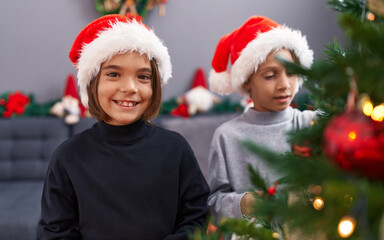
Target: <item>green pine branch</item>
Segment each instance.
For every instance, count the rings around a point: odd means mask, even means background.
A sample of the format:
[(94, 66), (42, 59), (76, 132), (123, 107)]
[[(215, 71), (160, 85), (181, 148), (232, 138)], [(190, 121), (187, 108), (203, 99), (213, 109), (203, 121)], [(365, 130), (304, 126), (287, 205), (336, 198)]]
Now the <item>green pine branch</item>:
[(329, 0), (327, 4), (327, 5), (329, 8), (342, 13), (350, 13), (358, 17), (361, 17), (362, 12), (367, 10), (366, 9), (364, 4), (364, 0)]
[(344, 14), (339, 17), (339, 25), (343, 28), (345, 33), (351, 40), (361, 44), (363, 51), (368, 51), (377, 55), (382, 55), (384, 52), (383, 39), (384, 41), (384, 34), (383, 29), (384, 25), (382, 22), (376, 23), (378, 22), (363, 21), (355, 16), (351, 14)]

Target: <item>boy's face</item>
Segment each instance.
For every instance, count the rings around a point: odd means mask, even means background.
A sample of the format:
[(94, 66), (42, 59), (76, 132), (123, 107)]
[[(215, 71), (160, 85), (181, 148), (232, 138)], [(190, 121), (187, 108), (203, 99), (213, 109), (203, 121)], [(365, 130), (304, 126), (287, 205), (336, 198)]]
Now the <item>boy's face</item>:
[(281, 111), (287, 108), (290, 104), (296, 93), (298, 85), (298, 79), (297, 75), (288, 75), (285, 67), (281, 62), (276, 59), (277, 56), (293, 63), (293, 58), (289, 50), (284, 49), (270, 53), (266, 59), (266, 61), (259, 65), (257, 71), (251, 75), (249, 82), (243, 86), (249, 91), (254, 104), (254, 109), (261, 112)]
[(100, 70), (100, 76), (98, 90), (98, 100), (101, 107), (111, 118), (107, 123), (113, 125), (125, 125), (130, 124), (140, 119), (143, 114), (147, 109), (152, 95), (152, 89), (151, 85), (152, 77), (152, 71), (150, 63), (146, 56), (136, 52), (128, 53), (116, 55), (110, 60), (102, 64)]

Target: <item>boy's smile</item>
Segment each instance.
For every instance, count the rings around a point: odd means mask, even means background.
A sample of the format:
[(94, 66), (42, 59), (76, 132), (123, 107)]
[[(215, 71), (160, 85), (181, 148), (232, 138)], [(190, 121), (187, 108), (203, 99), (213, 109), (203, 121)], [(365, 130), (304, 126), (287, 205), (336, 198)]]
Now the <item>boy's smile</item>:
[(101, 108), (112, 118), (106, 123), (113, 125), (127, 125), (139, 120), (147, 109), (152, 95), (152, 71), (150, 63), (146, 55), (141, 55), (136, 52), (128, 53), (117, 55), (110, 60), (102, 64), (100, 72), (100, 76), (98, 90), (98, 98)]
[(264, 62), (258, 66), (257, 71), (251, 75), (249, 82), (244, 85), (245, 89), (249, 91), (254, 104), (254, 109), (262, 112), (277, 111), (281, 111), (287, 108), (290, 104), (296, 93), (298, 85), (298, 79), (297, 75), (291, 75), (287, 74), (286, 68), (281, 62), (276, 59), (277, 56), (293, 63), (293, 58), (291, 52), (285, 49), (278, 50), (280, 51), (270, 53)]
[(132, 107), (138, 104), (138, 102), (126, 101), (113, 100), (119, 105), (125, 107)]

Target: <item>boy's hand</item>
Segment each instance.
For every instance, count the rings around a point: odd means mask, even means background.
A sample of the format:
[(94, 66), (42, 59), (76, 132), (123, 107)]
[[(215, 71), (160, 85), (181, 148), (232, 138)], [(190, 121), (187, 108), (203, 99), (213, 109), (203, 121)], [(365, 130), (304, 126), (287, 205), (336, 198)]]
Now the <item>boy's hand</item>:
[[(253, 207), (255, 204), (257, 199), (256, 198), (254, 194), (255, 193), (246, 193), (242, 198), (240, 203), (241, 211), (244, 216), (248, 216), (252, 215), (253, 211)], [(261, 195), (262, 195), (262, 191), (255, 191), (256, 194)]]

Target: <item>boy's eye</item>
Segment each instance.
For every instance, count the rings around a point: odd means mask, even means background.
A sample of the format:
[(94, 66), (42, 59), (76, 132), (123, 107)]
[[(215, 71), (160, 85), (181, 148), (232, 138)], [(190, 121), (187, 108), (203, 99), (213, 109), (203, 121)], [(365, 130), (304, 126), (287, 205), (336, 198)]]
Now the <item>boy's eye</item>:
[(265, 79), (269, 80), (274, 78), (275, 76), (275, 74), (270, 74), (272, 75), (267, 75), (266, 74)]
[(109, 77), (119, 77), (119, 73), (115, 72), (113, 72), (105, 74)]
[(151, 78), (151, 76), (149, 75), (144, 74), (140, 74), (138, 77), (139, 79), (146, 80), (150, 80)]

